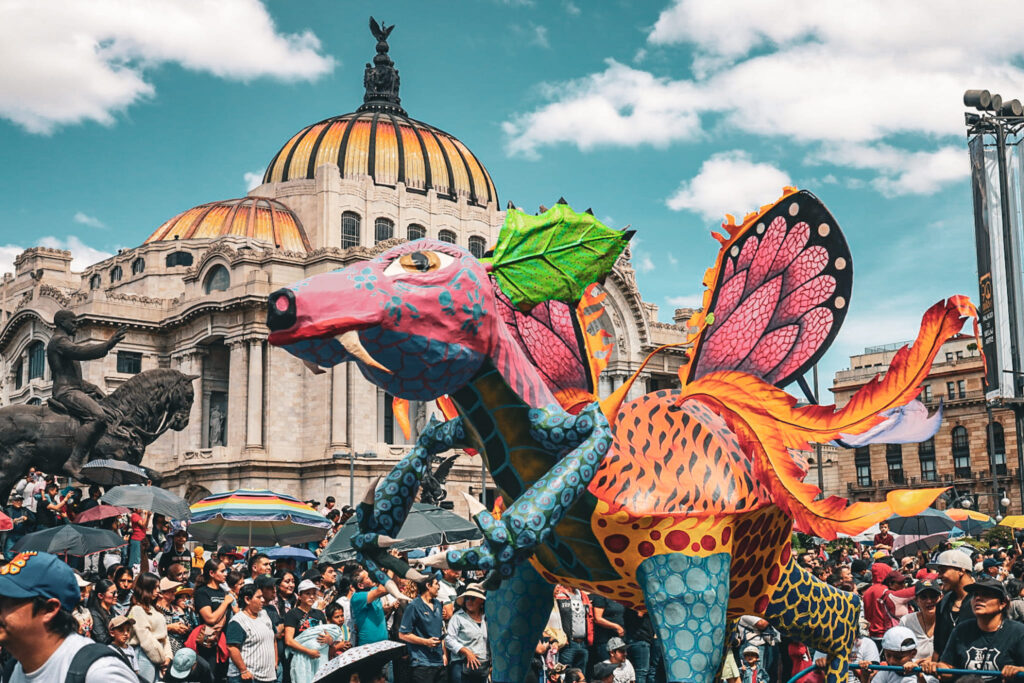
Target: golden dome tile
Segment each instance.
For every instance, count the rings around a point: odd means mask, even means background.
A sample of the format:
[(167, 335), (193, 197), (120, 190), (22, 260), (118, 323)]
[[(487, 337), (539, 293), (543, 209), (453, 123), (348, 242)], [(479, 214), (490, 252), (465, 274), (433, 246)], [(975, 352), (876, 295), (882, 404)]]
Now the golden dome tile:
[(186, 210), (162, 224), (144, 243), (196, 239), (212, 239), (229, 235), (248, 237), (275, 245), (284, 250), (308, 253), (311, 249), (310, 243), (298, 218), (287, 206), (275, 200), (261, 197), (244, 197), (205, 204)]

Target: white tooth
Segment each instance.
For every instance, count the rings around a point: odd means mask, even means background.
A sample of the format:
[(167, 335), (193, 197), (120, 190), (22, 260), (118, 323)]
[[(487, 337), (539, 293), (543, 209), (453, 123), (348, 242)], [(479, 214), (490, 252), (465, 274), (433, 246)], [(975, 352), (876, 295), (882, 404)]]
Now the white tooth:
[(304, 360), (303, 363), (308, 370), (315, 374), (324, 374), (326, 371), (318, 365), (312, 362), (313, 361)]
[(447, 557), (447, 551), (440, 551), (419, 560), (419, 565), (432, 568), (439, 569), (448, 568)]
[(478, 499), (462, 491), (462, 494), (467, 503), (469, 509), (470, 517), (475, 518), (480, 512), (486, 512), (486, 508), (482, 505)]
[(358, 332), (354, 330), (350, 330), (335, 337), (343, 348), (354, 357), (366, 365), (390, 374), (391, 372), (388, 368), (376, 361), (362, 345), (358, 336)]

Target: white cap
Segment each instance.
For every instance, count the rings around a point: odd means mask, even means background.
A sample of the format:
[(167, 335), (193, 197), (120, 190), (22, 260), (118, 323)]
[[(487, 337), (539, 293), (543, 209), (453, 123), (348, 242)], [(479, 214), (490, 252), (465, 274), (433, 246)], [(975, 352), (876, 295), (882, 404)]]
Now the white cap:
[(751, 654), (755, 654), (759, 656), (760, 652), (758, 647), (754, 645), (747, 645), (742, 651), (742, 655)]
[(308, 590), (318, 590), (319, 588), (317, 584), (310, 580), (306, 579), (306, 580), (301, 581), (296, 591), (298, 593), (302, 593)]
[(909, 652), (917, 649), (916, 640), (914, 634), (909, 628), (902, 626), (895, 626), (886, 631), (882, 640), (882, 649), (893, 652)]
[(943, 567), (951, 567), (967, 571), (971, 571), (973, 567), (970, 557), (966, 554), (958, 550), (953, 549), (941, 552), (930, 566), (934, 568)]

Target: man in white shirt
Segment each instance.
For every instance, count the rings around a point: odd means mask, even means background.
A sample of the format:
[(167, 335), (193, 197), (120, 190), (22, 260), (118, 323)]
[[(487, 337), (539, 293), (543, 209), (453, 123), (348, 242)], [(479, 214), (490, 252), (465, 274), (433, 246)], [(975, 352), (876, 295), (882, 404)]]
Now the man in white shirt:
[(138, 678), (114, 650), (75, 633), (76, 623), (72, 612), (80, 600), (80, 591), (73, 571), (56, 556), (46, 553), (25, 552), (16, 555), (11, 562), (0, 567), (0, 645), (17, 661), (8, 683), (64, 683), (70, 669), (85, 669), (85, 674), (79, 680), (88, 683), (138, 683)]
[(635, 671), (632, 665), (627, 658), (627, 647), (625, 642), (619, 637), (611, 637), (607, 643), (607, 647), (609, 654), (609, 659), (604, 662), (616, 666), (613, 676), (613, 683), (635, 683)]

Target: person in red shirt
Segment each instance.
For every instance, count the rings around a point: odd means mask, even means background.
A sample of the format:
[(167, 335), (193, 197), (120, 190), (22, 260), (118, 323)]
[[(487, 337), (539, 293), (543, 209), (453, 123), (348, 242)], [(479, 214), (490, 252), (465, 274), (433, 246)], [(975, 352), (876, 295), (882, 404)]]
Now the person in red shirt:
[(871, 570), (873, 582), (863, 595), (863, 607), (870, 637), (880, 642), (886, 631), (899, 622), (895, 617), (895, 606), (889, 596), (891, 589), (887, 584), (890, 576), (894, 574), (899, 575), (899, 579), (904, 579), (902, 575), (887, 564), (881, 562), (873, 564)]
[(141, 547), (143, 539), (145, 539), (150, 518), (150, 512), (139, 509), (133, 509), (130, 519), (131, 525), (131, 531), (129, 539), (129, 558), (128, 565), (131, 567), (141, 564)]
[(873, 541), (873, 547), (875, 551), (882, 550), (892, 553), (894, 542), (894, 538), (889, 532), (889, 525), (887, 521), (883, 521), (879, 523), (879, 533), (875, 534)]

